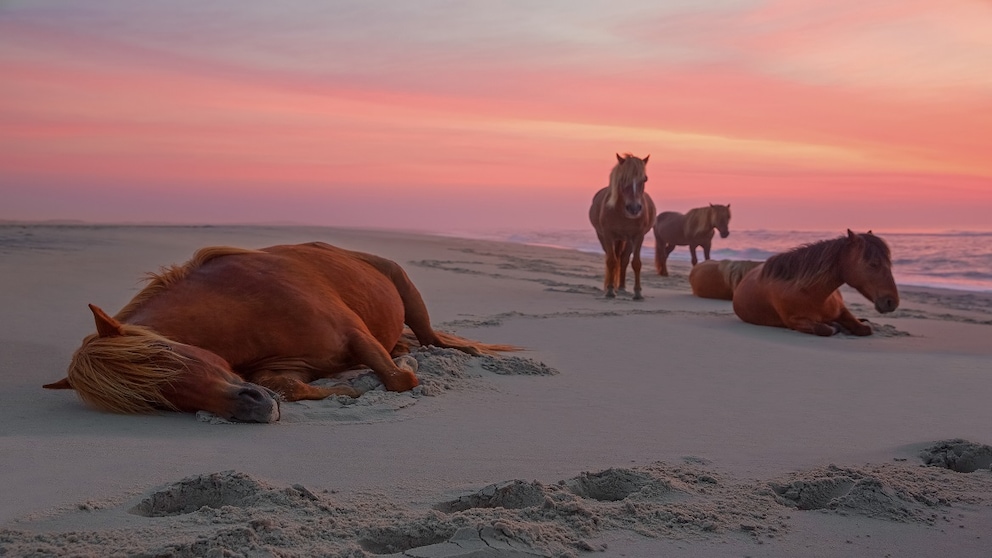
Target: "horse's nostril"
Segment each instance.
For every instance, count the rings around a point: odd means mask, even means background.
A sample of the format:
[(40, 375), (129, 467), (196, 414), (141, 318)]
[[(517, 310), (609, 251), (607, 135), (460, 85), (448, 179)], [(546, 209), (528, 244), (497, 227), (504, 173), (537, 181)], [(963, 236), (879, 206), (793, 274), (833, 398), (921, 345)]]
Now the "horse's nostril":
[(265, 400), (266, 398), (265, 394), (260, 390), (253, 388), (242, 388), (238, 394), (239, 398), (245, 398), (250, 399), (256, 402), (260, 402)]

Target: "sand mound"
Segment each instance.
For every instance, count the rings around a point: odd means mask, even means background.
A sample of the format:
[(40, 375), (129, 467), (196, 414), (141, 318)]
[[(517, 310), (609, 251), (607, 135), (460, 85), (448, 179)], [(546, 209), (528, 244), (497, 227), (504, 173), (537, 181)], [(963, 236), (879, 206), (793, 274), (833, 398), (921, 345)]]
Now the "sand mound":
[(493, 508), (520, 509), (529, 507), (540, 506), (546, 502), (546, 496), (545, 489), (538, 483), (534, 482), (530, 483), (520, 480), (513, 480), (507, 482), (489, 485), (475, 493), (436, 505), (435, 509), (448, 513), (463, 511), (473, 508)]
[(946, 468), (956, 472), (969, 473), (982, 469), (992, 469), (992, 446), (974, 443), (960, 438), (938, 442), (922, 451), (920, 456), (926, 465)]
[(847, 468), (831, 465), (826, 467), (794, 474), (786, 480), (769, 483), (779, 503), (796, 509), (830, 511), (844, 514), (851, 513), (900, 522), (933, 524), (940, 516), (936, 509), (967, 499), (953, 480), (945, 476), (935, 475), (925, 470), (888, 465), (859, 468)]
[[(622, 531), (677, 540), (717, 540), (721, 537), (745, 537), (761, 543), (793, 530), (791, 515), (796, 509), (868, 516), (883, 520), (931, 525), (946, 518), (948, 507), (961, 503), (988, 505), (992, 474), (963, 475), (941, 468), (891, 464), (853, 468), (831, 466), (798, 473), (776, 482), (724, 479), (700, 459), (676, 465), (659, 462), (649, 466), (586, 472), (550, 484), (514, 480), (488, 485), (477, 491), (427, 507), (411, 507), (389, 500), (385, 495), (364, 493), (342, 498), (324, 491), (316, 493), (300, 485), (277, 486), (234, 470), (193, 476), (151, 491), (134, 503), (120, 507), (132, 514), (122, 528), (52, 532), (0, 531), (4, 551), (13, 557), (32, 553), (39, 556), (104, 555), (109, 548), (128, 556), (309, 556), (356, 557), (378, 555), (397, 557), (577, 557), (581, 552), (603, 549), (595, 540), (609, 531)], [(69, 514), (94, 514), (93, 510), (76, 509)], [(113, 508), (99, 512), (114, 515)]]

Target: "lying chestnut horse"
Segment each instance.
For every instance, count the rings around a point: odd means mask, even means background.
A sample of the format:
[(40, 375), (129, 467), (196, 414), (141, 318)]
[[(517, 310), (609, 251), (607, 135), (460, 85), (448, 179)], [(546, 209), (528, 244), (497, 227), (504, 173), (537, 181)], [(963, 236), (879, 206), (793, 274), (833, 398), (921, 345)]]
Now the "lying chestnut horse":
[(725, 260), (707, 260), (692, 267), (689, 274), (689, 281), (693, 294), (698, 297), (715, 299), (732, 300), (735, 288), (749, 271), (763, 262), (748, 260)]
[(891, 253), (885, 242), (871, 233), (856, 234), (848, 230), (847, 236), (813, 243), (773, 256), (749, 272), (737, 286), (733, 294), (733, 310), (744, 322), (760, 325), (786, 327), (805, 333), (827, 336), (837, 333), (840, 328), (861, 336), (872, 335), (872, 328), (855, 317), (845, 306), (838, 287), (848, 284), (874, 303), (876, 310), (881, 313), (893, 312), (899, 306), (899, 295), (891, 271)]
[(458, 349), (471, 354), (516, 349), (512, 346), (483, 344), (434, 331), (422, 297), (399, 264), (379, 257), (317, 242), (252, 250), (227, 247), (201, 248), (187, 264), (163, 269), (113, 318), (91, 304), (98, 332), (87, 337), (74, 355), (65, 378), (44, 388), (75, 389), (85, 402), (101, 410), (124, 413), (144, 413), (162, 409), (184, 412), (208, 411), (222, 417), (241, 421), (272, 422), (280, 418), (278, 398), (290, 401), (324, 398), (337, 393), (354, 397), (361, 395), (349, 386), (318, 387), (308, 384), (361, 364), (371, 368), (389, 391), (406, 391), (418, 385), (415, 359), (408, 356), (393, 361), (391, 351), (401, 352), (406, 345), (400, 341), (406, 323), (421, 344)]
[(645, 234), (650, 231), (655, 219), (656, 209), (651, 197), (644, 191), (647, 180), (646, 168), (650, 155), (641, 159), (629, 154), (616, 155), (618, 161), (611, 171), (609, 185), (595, 193), (589, 212), (589, 218), (605, 253), (605, 268), (604, 289), (606, 298), (615, 298), (617, 291), (626, 291), (626, 269), (629, 262), (634, 273), (634, 300), (643, 300), (640, 277), (642, 265), (640, 253)]

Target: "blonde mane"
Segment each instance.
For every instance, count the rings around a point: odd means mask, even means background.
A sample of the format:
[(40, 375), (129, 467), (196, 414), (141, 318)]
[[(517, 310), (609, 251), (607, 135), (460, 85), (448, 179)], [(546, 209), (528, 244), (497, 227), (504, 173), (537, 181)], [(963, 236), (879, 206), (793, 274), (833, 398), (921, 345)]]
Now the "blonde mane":
[(748, 272), (762, 263), (761, 261), (745, 260), (721, 260), (717, 267), (722, 274), (724, 281), (733, 291), (743, 278)]
[(684, 232), (685, 238), (697, 238), (705, 235), (713, 229), (713, 208), (709, 206), (691, 209), (685, 214)]
[(259, 250), (246, 249), (224, 246), (216, 246), (203, 248), (197, 251), (191, 259), (182, 265), (173, 265), (160, 268), (158, 273), (150, 272), (146, 274), (147, 285), (127, 304), (113, 317), (118, 320), (124, 320), (131, 315), (146, 301), (169, 288), (186, 277), (195, 269), (216, 258), (229, 255), (260, 253)]
[(605, 206), (610, 209), (614, 208), (620, 196), (620, 186), (636, 181), (642, 182), (646, 176), (646, 169), (645, 162), (641, 159), (629, 153), (624, 153), (622, 161), (618, 161), (611, 171), (610, 178), (608, 195), (605, 202)]
[(134, 414), (149, 413), (159, 410), (177, 410), (163, 395), (162, 388), (172, 382), (185, 371), (188, 359), (170, 349), (169, 340), (142, 326), (121, 325), (123, 335), (104, 337), (93, 334), (87, 337), (73, 356), (67, 372), (69, 383), (84, 401), (94, 407), (109, 412)]

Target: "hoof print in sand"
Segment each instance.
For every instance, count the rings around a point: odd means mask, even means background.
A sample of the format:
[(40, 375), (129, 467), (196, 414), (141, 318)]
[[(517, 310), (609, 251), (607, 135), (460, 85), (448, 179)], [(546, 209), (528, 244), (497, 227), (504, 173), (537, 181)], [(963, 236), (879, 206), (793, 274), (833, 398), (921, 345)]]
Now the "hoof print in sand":
[(217, 509), (226, 506), (244, 506), (254, 499), (266, 489), (257, 481), (246, 474), (233, 471), (189, 477), (152, 493), (129, 511), (134, 514), (149, 517), (155, 517), (179, 515), (195, 512), (204, 506)]
[(407, 525), (387, 526), (370, 529), (364, 532), (358, 542), (362, 549), (373, 554), (381, 554), (393, 556), (416, 556), (416, 554), (407, 554), (407, 552), (418, 548), (429, 547), (448, 541), (455, 533), (455, 529), (442, 527), (437, 525), (417, 524)]
[(946, 500), (936, 496), (931, 488), (922, 482), (917, 473), (896, 467), (878, 467), (871, 470), (848, 469), (832, 465), (827, 467), (793, 475), (792, 481), (781, 483), (769, 482), (778, 503), (801, 510), (834, 511), (841, 514), (854, 514), (901, 522), (916, 522), (933, 523), (936, 517), (931, 508), (947, 505)]
[(648, 487), (657, 484), (657, 480), (648, 474), (627, 469), (613, 468), (597, 473), (585, 473), (563, 482), (573, 494), (581, 497), (601, 501), (619, 501)]
[(926, 465), (944, 468), (963, 473), (970, 473), (982, 469), (992, 469), (992, 446), (974, 443), (961, 439), (953, 439), (935, 443), (921, 452), (920, 456)]
[(500, 529), (491, 527), (473, 528), (466, 527), (460, 529), (448, 540), (427, 546), (412, 548), (402, 552), (388, 555), (383, 558), (505, 558), (549, 558), (551, 554), (535, 548), (505, 533)]
[(548, 498), (542, 486), (537, 483), (528, 483), (521, 480), (513, 480), (507, 482), (489, 485), (475, 493), (436, 505), (434, 509), (447, 513), (453, 513), (476, 508), (492, 508), (521, 509), (543, 505)]
[(834, 508), (841, 504), (841, 499), (850, 493), (855, 481), (848, 477), (840, 476), (838, 477), (826, 477), (804, 480), (797, 480), (785, 485), (772, 484), (772, 489), (779, 498), (780, 503), (802, 510), (814, 510)]

